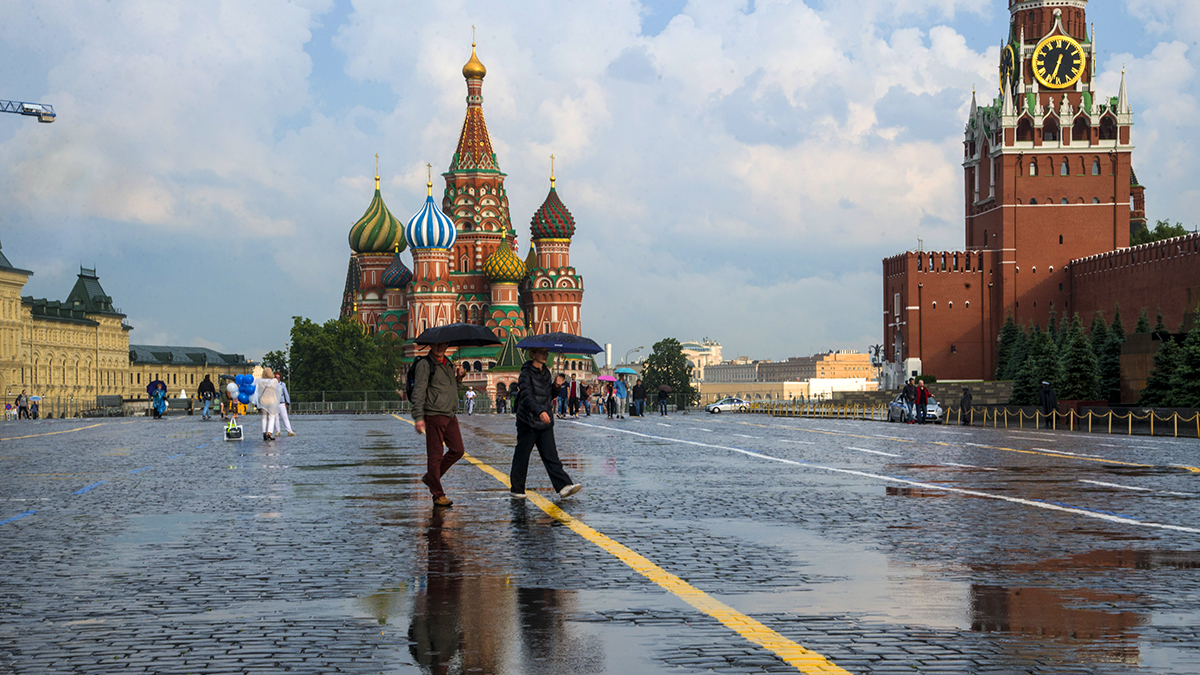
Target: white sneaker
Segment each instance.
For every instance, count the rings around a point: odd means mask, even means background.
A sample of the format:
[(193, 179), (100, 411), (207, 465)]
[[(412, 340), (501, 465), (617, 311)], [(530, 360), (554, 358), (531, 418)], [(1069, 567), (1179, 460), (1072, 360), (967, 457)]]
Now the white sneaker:
[(582, 484), (572, 484), (566, 486), (559, 491), (560, 498), (567, 498), (579, 492), (582, 488)]
[(514, 499), (526, 499), (528, 495), (524, 492), (514, 492), (510, 491), (510, 497)]

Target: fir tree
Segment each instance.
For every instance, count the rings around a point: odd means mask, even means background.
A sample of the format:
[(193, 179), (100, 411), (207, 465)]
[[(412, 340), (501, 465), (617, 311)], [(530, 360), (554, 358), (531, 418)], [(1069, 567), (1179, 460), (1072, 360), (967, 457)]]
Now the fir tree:
[(1153, 330), (1156, 333), (1165, 333), (1169, 332), (1168, 328), (1166, 327), (1164, 318), (1160, 306), (1157, 311), (1157, 317), (1156, 324)]
[(1200, 407), (1200, 321), (1197, 321), (1181, 345), (1176, 361), (1177, 365), (1171, 376), (1171, 389), (1169, 407)]
[(1017, 376), (1027, 357), (1029, 345), (1029, 333), (1024, 327), (1018, 327), (1017, 332), (1017, 338), (1014, 343), (1012, 355), (1008, 361), (1003, 379), (1012, 381), (1016, 380)]
[(1014, 385), (1012, 401), (1018, 405), (1036, 405), (1038, 401), (1038, 392), (1042, 381), (1049, 381), (1056, 390), (1060, 388), (1062, 377), (1062, 370), (1054, 343), (1049, 334), (1036, 327), (1027, 339), (1029, 347), (1027, 356)]
[(1172, 396), (1172, 381), (1174, 373), (1178, 367), (1181, 354), (1179, 345), (1169, 337), (1162, 345), (1154, 358), (1154, 367), (1141, 394), (1137, 405), (1147, 407), (1169, 407), (1173, 405)]
[(1062, 400), (1095, 400), (1098, 389), (1098, 365), (1094, 354), (1088, 341), (1084, 336), (1081, 317), (1076, 313), (1069, 327), (1065, 328), (1064, 348), (1062, 352), (1062, 387), (1058, 394)]
[(1126, 339), (1118, 303), (1113, 321), (1109, 328), (1102, 355), (1099, 360), (1100, 378), (1100, 397), (1112, 403), (1120, 402), (1120, 382), (1121, 378), (1120, 365), (1121, 349)]
[(1108, 333), (1107, 325), (1103, 317), (1103, 311), (1097, 311), (1089, 329), (1089, 338), (1095, 355), (1098, 360), (1102, 360), (1104, 353), (1104, 345), (1106, 344)]
[(1151, 329), (1148, 318), (1148, 308), (1143, 307), (1140, 312), (1134, 331), (1135, 334), (1147, 334), (1151, 332)]
[(1051, 301), (1048, 322), (1048, 332), (1052, 340), (1054, 340), (1056, 344), (1061, 344), (1061, 339), (1060, 330), (1057, 317), (1057, 313), (1053, 302)]
[(1007, 377), (1008, 366), (1014, 355), (1014, 350), (1019, 338), (1020, 330), (1016, 325), (1011, 314), (1008, 314), (1000, 332), (997, 356), (997, 366), (995, 377), (998, 380), (1011, 379)]

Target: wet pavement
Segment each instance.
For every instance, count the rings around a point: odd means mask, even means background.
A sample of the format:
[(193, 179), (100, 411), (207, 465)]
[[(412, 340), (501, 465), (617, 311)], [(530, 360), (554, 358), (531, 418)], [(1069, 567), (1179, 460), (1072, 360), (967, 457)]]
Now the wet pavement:
[(251, 418), (246, 442), (222, 443), (219, 425), (197, 419), (0, 422), (0, 673), (688, 673), (827, 672), (818, 657), (787, 662), (779, 654), (798, 644), (852, 673), (1200, 673), (1200, 468), (1198, 441), (699, 413), (638, 419), (559, 421), (557, 436), (564, 463), (585, 491), (560, 503), (539, 464), (530, 468), (530, 486), (549, 500), (513, 501), (489, 468), (506, 474), (515, 432), (511, 415), (461, 417), (468, 451), (480, 464), (460, 463), (443, 479), (455, 507), (435, 510), (418, 478), (423, 471), (423, 441), (407, 422), (388, 416), (293, 417), (299, 436), (264, 445)]

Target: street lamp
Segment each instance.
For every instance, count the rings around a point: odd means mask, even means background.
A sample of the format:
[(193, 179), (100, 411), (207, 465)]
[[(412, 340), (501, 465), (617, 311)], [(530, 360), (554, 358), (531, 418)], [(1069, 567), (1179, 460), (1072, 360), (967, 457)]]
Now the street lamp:
[(626, 352), (624, 359), (624, 363), (627, 364), (629, 363), (629, 357), (632, 353), (636, 353), (644, 348), (643, 346), (639, 346)]

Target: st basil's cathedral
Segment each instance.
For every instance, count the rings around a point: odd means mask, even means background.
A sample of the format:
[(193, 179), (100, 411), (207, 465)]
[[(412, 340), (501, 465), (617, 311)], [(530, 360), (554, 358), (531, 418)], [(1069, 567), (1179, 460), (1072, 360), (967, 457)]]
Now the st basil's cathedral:
[[(491, 143), (482, 109), (482, 86), (487, 70), (477, 57), (473, 43), (471, 57), (462, 70), (467, 85), (466, 112), (458, 143), (448, 168), (440, 206), (434, 202), (432, 176), (427, 183), (427, 198), (418, 212), (403, 226), (384, 205), (377, 168), (374, 197), (364, 214), (349, 231), (351, 254), (340, 316), (360, 323), (369, 334), (392, 334), (405, 344), (405, 362), (410, 362), (419, 353), (414, 339), (428, 328), (461, 321), (489, 327), (504, 343), (498, 346), (457, 348), (451, 357), (468, 371), (464, 384), (493, 397), (514, 385), (525, 357), (515, 344), (526, 335), (560, 331), (580, 335), (583, 279), (570, 264), (570, 246), (576, 221), (558, 196), (552, 170), (548, 195), (531, 219), (531, 246), (524, 261), (518, 256), (517, 233), (512, 225), (503, 174)], [(555, 371), (584, 376), (596, 368), (591, 358), (564, 356), (554, 364)], [(411, 269), (401, 255), (407, 248), (412, 255)]]

